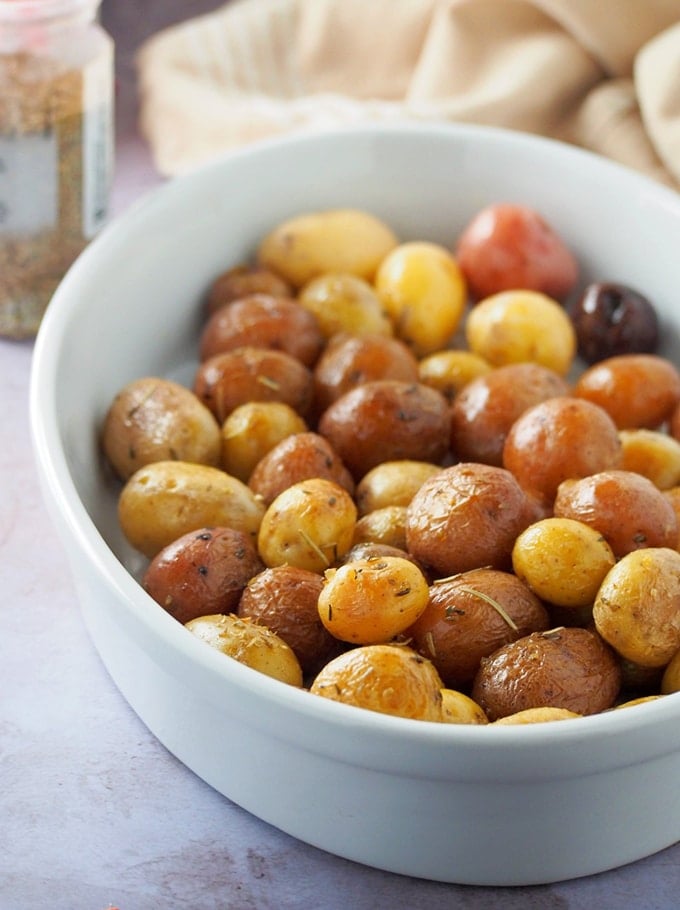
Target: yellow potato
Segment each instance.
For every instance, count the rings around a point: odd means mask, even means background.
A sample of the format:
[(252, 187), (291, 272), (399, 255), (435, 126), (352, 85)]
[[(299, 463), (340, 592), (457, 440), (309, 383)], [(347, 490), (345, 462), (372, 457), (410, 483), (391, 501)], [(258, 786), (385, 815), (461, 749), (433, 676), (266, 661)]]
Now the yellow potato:
[(644, 667), (664, 667), (680, 648), (680, 553), (669, 548), (644, 548), (628, 553), (610, 570), (601, 586), (593, 607), (593, 618), (598, 632), (621, 656)]
[(371, 282), (379, 264), (389, 251), (399, 243), (392, 230), (380, 219), (365, 211), (347, 208), (305, 213), (291, 218), (277, 226), (262, 239), (257, 256), (259, 264), (270, 268), (298, 288), (320, 275), (331, 272), (346, 272)]
[(661, 490), (668, 490), (680, 484), (680, 442), (666, 433), (643, 428), (628, 430), (620, 430), (619, 435), (622, 445), (622, 460), (621, 469), (638, 473), (648, 478)]
[(375, 286), (395, 326), (396, 335), (411, 347), (418, 356), (430, 354), (444, 347), (459, 326), (467, 301), (467, 291), (465, 279), (455, 259), (447, 249), (437, 244), (425, 242), (408, 242), (394, 248), (381, 262), (375, 278)]
[(133, 547), (149, 558), (182, 535), (198, 528), (228, 526), (256, 537), (264, 512), (264, 506), (247, 486), (236, 478), (214, 467), (177, 461), (163, 461), (148, 465), (133, 474), (122, 489), (118, 504), (118, 517), (125, 537)]
[(357, 514), (353, 500), (347, 491), (335, 482), (320, 478), (312, 478), (292, 485), (279, 494), (267, 509), (261, 522), (258, 538), (258, 548), (262, 559), (268, 567), (287, 564), (317, 572), (323, 572), (341, 558), (351, 547)]
[(143, 377), (129, 383), (120, 390), (109, 407), (102, 427), (102, 445), (105, 455), (120, 478), (126, 480), (137, 470), (150, 463), (166, 460), (177, 460), (217, 466), (220, 460), (220, 428), (214, 416), (191, 390), (175, 382), (157, 377)]
[(583, 607), (592, 604), (603, 580), (616, 561), (613, 551), (600, 532), (582, 522), (567, 518), (549, 517), (531, 525), (516, 538), (512, 553), (512, 564), (515, 574), (541, 599), (562, 607)]
[(490, 372), (493, 368), (486, 360), (478, 355), (466, 350), (456, 349), (447, 349), (432, 353), (422, 358), (419, 364), (419, 381), (439, 391), (451, 402), (462, 388), (474, 379)]
[(317, 675), (310, 688), (312, 694), (375, 712), (415, 719), (442, 722), (442, 682), (432, 663), (407, 647), (389, 644), (357, 646), (331, 660)]
[(368, 471), (357, 485), (355, 498), (360, 515), (365, 515), (375, 510), (393, 506), (408, 506), (411, 500), (424, 481), (441, 470), (441, 466), (427, 462), (404, 459), (384, 462)]
[(521, 725), (571, 719), (583, 716), (567, 709), (552, 707), (538, 707), (523, 710), (511, 715), (506, 716), (494, 721), (494, 725)]
[(662, 694), (669, 694), (680, 691), (680, 650), (678, 650), (671, 659), (664, 671), (661, 681), (660, 690)]
[(406, 535), (406, 529), (407, 507), (394, 505), (374, 510), (359, 518), (355, 526), (353, 537), (353, 545), (364, 543), (380, 544), (398, 548), (403, 550), (407, 550)]
[(304, 680), (300, 664), (294, 652), (284, 640), (271, 630), (248, 619), (229, 614), (218, 614), (199, 617), (188, 622), (185, 627), (197, 637), (215, 649), (257, 671), (291, 685), (301, 687)]
[(465, 694), (455, 690), (444, 688), (442, 692), (442, 719), (444, 723), (457, 724), (487, 725), (489, 721), (483, 710), (475, 701)]
[(471, 351), (495, 366), (521, 362), (534, 362), (553, 370), (563, 377), (570, 371), (576, 352), (576, 335), (572, 322), (563, 307), (553, 299), (539, 292), (526, 290), (511, 290), (492, 295), (477, 303), (470, 312), (465, 327), (466, 340)]
[(392, 336), (394, 332), (392, 323), (380, 299), (374, 289), (367, 281), (352, 274), (332, 273), (325, 273), (305, 284), (298, 296), (298, 301), (301, 306), (315, 316), (323, 336), (328, 339), (339, 333), (348, 333), (355, 336), (368, 335), (379, 335)]
[(261, 459), (282, 440), (294, 434), (304, 432), (309, 428), (303, 418), (289, 405), (283, 402), (269, 401), (252, 401), (239, 406), (228, 415), (222, 427), (222, 463), (225, 470), (242, 481), (247, 482), (254, 468)]
[(338, 639), (356, 644), (375, 644), (388, 642), (415, 622), (426, 608), (429, 598), (428, 583), (419, 568), (407, 558), (384, 556), (386, 557), (358, 559), (325, 573), (326, 580), (318, 599), (318, 612), (324, 627)]

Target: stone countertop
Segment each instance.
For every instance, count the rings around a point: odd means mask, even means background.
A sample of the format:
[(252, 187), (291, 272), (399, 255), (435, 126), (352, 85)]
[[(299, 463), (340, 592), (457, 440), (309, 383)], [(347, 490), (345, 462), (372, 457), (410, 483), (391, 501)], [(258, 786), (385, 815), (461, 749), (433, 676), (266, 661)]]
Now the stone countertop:
[[(0, 340), (0, 387), (5, 411), (0, 425), (0, 795), (0, 910), (269, 910), (399, 910), (403, 908), (498, 908), (670, 910), (677, 907), (680, 888), (680, 844), (619, 870), (570, 882), (527, 888), (478, 888), (419, 881), (360, 866), (301, 843), (252, 817), (207, 786), (166, 751), (145, 728), (114, 687), (85, 632), (65, 558), (42, 502), (31, 452), (27, 405), (32, 343)], [(113, 200), (114, 215), (161, 181), (135, 128), (136, 109), (132, 52), (139, 42), (159, 26), (216, 7), (216, 3), (157, 0), (104, 0), (104, 21), (118, 44), (118, 111), (117, 168)]]

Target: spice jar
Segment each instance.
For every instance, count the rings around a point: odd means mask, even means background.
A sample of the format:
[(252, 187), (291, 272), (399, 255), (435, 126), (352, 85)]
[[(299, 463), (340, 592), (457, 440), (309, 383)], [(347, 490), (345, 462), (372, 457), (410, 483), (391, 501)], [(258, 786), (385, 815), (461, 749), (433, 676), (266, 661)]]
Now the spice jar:
[(51, 296), (70, 265), (107, 219), (113, 151), (113, 42), (97, 21), (100, 0), (0, 0), (0, 335), (25, 339), (35, 334)]

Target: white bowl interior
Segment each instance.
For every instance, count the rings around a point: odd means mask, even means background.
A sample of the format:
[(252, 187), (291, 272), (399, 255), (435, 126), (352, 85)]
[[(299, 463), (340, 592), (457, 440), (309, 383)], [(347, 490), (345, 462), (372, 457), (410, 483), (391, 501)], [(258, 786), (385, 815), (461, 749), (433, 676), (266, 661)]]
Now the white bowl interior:
[(389, 126), (303, 136), (253, 147), (161, 188), (104, 231), (74, 265), (54, 297), (37, 340), (31, 391), (31, 416), (36, 455), (45, 498), (65, 545), (93, 641), (122, 693), (159, 739), (202, 778), (255, 814), (302, 839), (349, 858), (394, 871), (441, 880), (477, 884), (531, 884), (588, 874), (640, 858), (680, 839), (680, 696), (594, 718), (537, 727), (483, 729), (439, 726), (374, 715), (321, 700), (254, 673), (197, 642), (142, 591), (133, 578), (144, 563), (124, 541), (116, 520), (116, 492), (98, 448), (98, 428), (113, 396), (125, 382), (143, 375), (192, 376), (206, 286), (220, 271), (251, 256), (260, 237), (277, 222), (303, 211), (353, 205), (384, 218), (403, 239), (429, 239), (451, 246), (467, 220), (485, 204), (503, 200), (533, 205), (557, 228), (583, 264), (583, 280), (614, 280), (634, 285), (656, 303), (663, 325), (664, 353), (680, 362), (680, 333), (674, 303), (680, 280), (680, 201), (671, 191), (589, 154), (533, 137), (476, 127)]

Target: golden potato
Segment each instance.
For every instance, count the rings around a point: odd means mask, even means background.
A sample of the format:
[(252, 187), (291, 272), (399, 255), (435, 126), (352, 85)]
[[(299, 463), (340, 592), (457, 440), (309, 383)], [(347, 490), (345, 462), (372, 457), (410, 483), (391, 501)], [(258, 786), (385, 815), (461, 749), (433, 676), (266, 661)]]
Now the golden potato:
[(257, 671), (291, 685), (301, 688), (303, 680), (302, 671), (298, 660), (292, 649), (277, 635), (266, 627), (232, 614), (217, 614), (198, 617), (188, 622), (185, 627), (198, 638), (222, 653)]
[(289, 405), (284, 402), (248, 402), (241, 405), (231, 412), (223, 423), (221, 431), (222, 451), (222, 466), (226, 471), (244, 482), (248, 481), (255, 467), (267, 453), (283, 440), (294, 434), (306, 432), (308, 428), (304, 419)]
[(399, 556), (357, 560), (325, 572), (326, 581), (318, 597), (318, 613), (325, 628), (338, 639), (355, 644), (374, 644), (388, 642), (415, 622), (427, 605), (429, 594), (427, 580), (415, 564)]
[(583, 607), (592, 604), (603, 580), (616, 561), (613, 551), (601, 533), (580, 521), (566, 518), (551, 517), (532, 524), (517, 537), (512, 552), (513, 571), (542, 600), (564, 607)]
[(118, 515), (121, 528), (130, 545), (149, 558), (153, 558), (160, 550), (188, 532), (205, 527), (231, 527), (255, 538), (266, 508), (248, 487), (236, 478), (214, 467), (174, 461), (152, 463), (134, 473), (122, 489), (118, 503)]
[(406, 521), (407, 507), (394, 505), (376, 509), (360, 517), (356, 523), (353, 538), (353, 545), (364, 543), (371, 543), (382, 544), (406, 550)]
[(622, 446), (622, 469), (640, 474), (647, 478), (660, 490), (667, 490), (680, 484), (680, 441), (664, 432), (641, 428), (629, 430), (620, 430), (619, 435)]
[(371, 711), (414, 719), (442, 722), (442, 683), (432, 663), (405, 646), (386, 644), (360, 646), (349, 650), (330, 661), (317, 675), (310, 688), (312, 694)]
[(396, 335), (401, 339), (419, 356), (431, 354), (446, 346), (460, 324), (467, 301), (467, 290), (465, 278), (454, 257), (447, 249), (435, 243), (416, 241), (401, 244), (389, 252), (380, 264), (375, 277), (375, 286), (395, 326)]
[(452, 724), (464, 724), (483, 725), (488, 724), (488, 719), (481, 707), (468, 696), (461, 692), (445, 688), (442, 691), (442, 722)]
[(351, 548), (357, 515), (354, 503), (348, 492), (337, 483), (321, 478), (311, 478), (292, 485), (279, 494), (266, 510), (261, 523), (258, 538), (258, 549), (265, 564), (270, 567), (287, 564), (322, 573), (339, 560)]
[(435, 389), (441, 393), (450, 401), (470, 382), (480, 376), (490, 373), (493, 368), (485, 359), (467, 350), (455, 349), (448, 349), (434, 352), (422, 358), (419, 363), (419, 381)]
[(372, 214), (358, 209), (341, 208), (305, 213), (294, 216), (275, 227), (262, 239), (257, 252), (258, 263), (271, 269), (298, 288), (321, 274), (333, 272), (347, 272), (371, 282), (381, 261), (399, 241), (389, 226)]
[(355, 499), (360, 515), (365, 515), (377, 509), (394, 506), (407, 506), (421, 485), (430, 477), (441, 470), (441, 466), (430, 462), (402, 459), (403, 460), (384, 461), (365, 474), (356, 487)]
[(150, 463), (167, 460), (177, 460), (217, 466), (220, 461), (220, 428), (213, 414), (189, 389), (175, 382), (157, 377), (144, 377), (131, 382), (118, 392), (106, 414), (102, 432), (102, 445), (104, 453), (119, 477), (125, 481), (137, 470)]
[(529, 708), (501, 718), (494, 721), (494, 725), (520, 725), (537, 723), (578, 718), (584, 715), (563, 708), (549, 707), (538, 707), (536, 708)]
[(625, 555), (610, 571), (602, 583), (593, 607), (593, 618), (599, 634), (624, 658), (646, 667), (661, 667), (668, 663), (680, 646), (680, 553), (670, 548), (659, 547), (639, 549)]
[(322, 274), (310, 281), (302, 287), (297, 298), (299, 307), (311, 317), (315, 318), (323, 337), (330, 340), (335, 334), (346, 333), (355, 336), (374, 335), (392, 337), (394, 333), (393, 325), (381, 301), (372, 285), (367, 281), (355, 275), (344, 273), (331, 272)]

